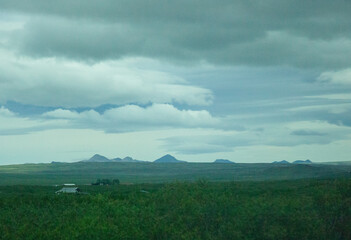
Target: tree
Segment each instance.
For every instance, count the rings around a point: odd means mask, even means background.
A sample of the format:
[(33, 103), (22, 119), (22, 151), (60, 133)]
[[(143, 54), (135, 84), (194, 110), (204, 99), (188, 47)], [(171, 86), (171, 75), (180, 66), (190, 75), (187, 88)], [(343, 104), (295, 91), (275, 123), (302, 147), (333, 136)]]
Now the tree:
[(112, 182), (114, 185), (119, 185), (120, 184), (120, 180), (118, 179), (113, 179)]

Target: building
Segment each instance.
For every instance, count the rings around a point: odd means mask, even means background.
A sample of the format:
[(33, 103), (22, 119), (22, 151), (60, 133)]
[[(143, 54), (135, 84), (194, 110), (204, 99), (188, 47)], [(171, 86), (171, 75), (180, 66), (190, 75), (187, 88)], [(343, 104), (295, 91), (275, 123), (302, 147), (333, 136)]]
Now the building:
[(64, 187), (61, 189), (57, 191), (56, 190), (56, 194), (65, 193), (76, 194), (80, 193), (80, 189), (78, 187), (77, 188), (75, 184), (64, 184)]

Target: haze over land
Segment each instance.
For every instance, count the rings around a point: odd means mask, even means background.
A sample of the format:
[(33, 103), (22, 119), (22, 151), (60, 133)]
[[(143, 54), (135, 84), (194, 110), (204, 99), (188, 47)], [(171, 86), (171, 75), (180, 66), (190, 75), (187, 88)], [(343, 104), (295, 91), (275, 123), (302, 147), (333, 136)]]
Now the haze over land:
[(351, 1), (332, 1), (208, 1), (99, 1), (83, 0), (73, 1), (6, 1), (0, 0), (0, 165), (31, 162), (49, 162), (53, 161), (72, 162), (88, 159), (98, 152), (108, 157), (119, 156), (131, 156), (136, 159), (152, 161), (169, 152), (180, 160), (199, 162), (212, 162), (216, 159), (224, 159), (244, 163), (307, 159), (317, 162), (350, 161), (351, 151)]

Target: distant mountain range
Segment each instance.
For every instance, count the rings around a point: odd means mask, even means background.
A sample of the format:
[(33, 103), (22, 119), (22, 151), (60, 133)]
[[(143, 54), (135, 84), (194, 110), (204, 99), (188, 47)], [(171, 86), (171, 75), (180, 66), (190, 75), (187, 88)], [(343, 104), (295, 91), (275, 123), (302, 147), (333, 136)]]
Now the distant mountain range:
[[(293, 164), (312, 164), (312, 160), (311, 162), (308, 158), (307, 160), (297, 160), (291, 163)], [(281, 161), (277, 161), (271, 162), (274, 164), (290, 164), (290, 162), (286, 161), (287, 160), (283, 160)]]
[(307, 160), (297, 160), (292, 163), (294, 164), (312, 164), (312, 160), (311, 162), (308, 158)]
[(107, 157), (97, 154), (96, 154), (89, 159), (81, 161), (79, 162), (143, 162), (145, 161), (138, 160), (132, 159), (134, 158), (128, 157), (128, 156), (122, 159), (123, 158), (118, 158), (108, 159)]
[(217, 159), (212, 163), (236, 163), (234, 162), (233, 162), (227, 159)]
[(276, 161), (272, 162), (274, 164), (290, 164), (288, 161), (284, 160), (280, 161)]
[[(118, 157), (116, 158), (110, 159), (104, 156), (97, 154), (96, 154), (89, 159), (80, 161), (81, 162), (147, 162), (145, 161), (140, 160), (132, 159), (134, 158), (128, 156), (124, 158), (123, 159)], [(156, 163), (183, 163), (186, 161), (182, 161), (177, 159), (171, 155), (168, 154), (154, 161)]]
[[(120, 157), (110, 159), (104, 156), (97, 154), (96, 154), (89, 159), (80, 161), (81, 162), (148, 162), (146, 161), (139, 160), (133, 159), (134, 158), (128, 156), (124, 158), (118, 158)], [(153, 161), (155, 163), (186, 163), (186, 161), (180, 160), (169, 154), (167, 154)], [(272, 164), (312, 164), (312, 160), (306, 159), (308, 160), (297, 160), (291, 163), (285, 160), (272, 162)], [(212, 163), (229, 163), (233, 164), (236, 163), (227, 159), (217, 159)]]

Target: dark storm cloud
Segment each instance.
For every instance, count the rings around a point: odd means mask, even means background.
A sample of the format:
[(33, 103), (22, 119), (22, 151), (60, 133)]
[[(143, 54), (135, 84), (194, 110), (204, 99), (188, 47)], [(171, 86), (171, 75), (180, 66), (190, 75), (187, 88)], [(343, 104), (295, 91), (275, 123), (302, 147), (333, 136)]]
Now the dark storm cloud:
[(349, 26), (351, 19), (351, 3), (347, 1), (229, 1), (204, 1), (59, 1), (0, 1), (1, 10), (25, 14), (29, 19), (23, 30), (16, 33), (17, 47), (28, 54), (36, 56), (62, 56), (80, 59), (102, 60), (127, 56), (141, 56), (180, 61), (206, 61), (218, 64), (269, 65), (286, 65), (304, 67), (344, 68), (351, 59), (351, 30)]

